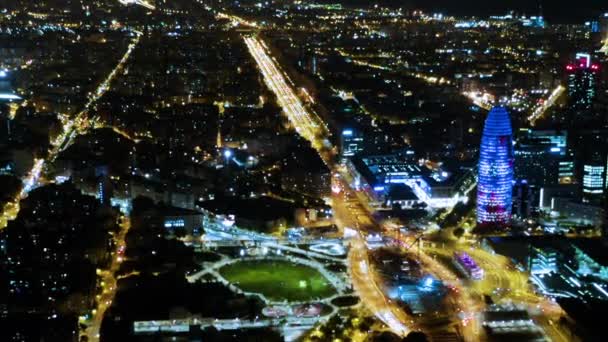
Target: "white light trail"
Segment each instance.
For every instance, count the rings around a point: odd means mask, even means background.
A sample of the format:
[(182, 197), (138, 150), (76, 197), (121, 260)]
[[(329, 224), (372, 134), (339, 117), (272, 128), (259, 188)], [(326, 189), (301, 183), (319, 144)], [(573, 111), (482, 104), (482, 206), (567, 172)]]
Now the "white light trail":
[(604, 53), (604, 54), (608, 55), (608, 32), (607, 34), (604, 41), (603, 40), (603, 45), (600, 50), (600, 52)]
[(402, 336), (405, 336), (409, 330), (405, 325), (403, 325), (391, 311), (383, 310), (385, 311), (376, 312), (376, 316), (383, 322), (394, 332)]
[(495, 98), (492, 94), (479, 92), (463, 92), (463, 95), (470, 99), (473, 103), (479, 107), (489, 110), (494, 106), (491, 104), (495, 102)]
[(542, 117), (547, 110), (554, 105), (558, 98), (564, 93), (565, 89), (562, 85), (559, 85), (541, 105), (536, 108), (528, 118), (528, 119), (533, 126), (537, 120)]
[(139, 5), (146, 8), (150, 10), (155, 10), (155, 6), (154, 6), (146, 1), (142, 0), (119, 0), (120, 3), (124, 5), (130, 5), (132, 4)]
[(244, 38), (249, 51), (257, 63), (264, 77), (264, 81), (277, 97), (279, 104), (300, 135), (314, 144), (316, 140), (316, 133), (320, 131), (320, 126), (316, 123), (311, 114), (304, 106), (293, 90), (287, 83), (284, 76), (266, 52), (259, 40), (251, 37)]
[(12, 94), (0, 94), (0, 99), (7, 100), (20, 100), (21, 98), (20, 96)]

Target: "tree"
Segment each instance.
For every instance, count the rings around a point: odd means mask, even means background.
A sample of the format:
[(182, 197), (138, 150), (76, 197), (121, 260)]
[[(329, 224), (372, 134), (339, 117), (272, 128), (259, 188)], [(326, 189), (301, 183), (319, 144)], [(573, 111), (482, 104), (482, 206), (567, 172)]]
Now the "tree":
[(464, 234), (464, 229), (460, 227), (454, 229), (453, 233), (456, 238), (460, 239)]
[(179, 227), (174, 229), (174, 235), (178, 238), (183, 238), (188, 234), (187, 230), (183, 227)]
[(403, 340), (405, 342), (428, 342), (428, 338), (427, 337), (423, 332), (417, 331), (412, 331), (414, 332), (410, 332)]
[(381, 331), (383, 332), (376, 333), (369, 337), (366, 341), (371, 342), (400, 342), (401, 338), (397, 335), (391, 332), (387, 331)]

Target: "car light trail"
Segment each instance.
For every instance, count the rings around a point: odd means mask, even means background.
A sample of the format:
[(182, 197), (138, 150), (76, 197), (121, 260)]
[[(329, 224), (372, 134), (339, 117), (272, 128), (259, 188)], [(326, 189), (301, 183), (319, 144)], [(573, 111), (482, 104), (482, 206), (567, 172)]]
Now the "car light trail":
[(464, 92), (463, 95), (468, 98), (476, 105), (481, 108), (488, 110), (489, 110), (493, 107), (492, 103), (495, 101), (495, 97), (492, 95), (488, 93), (474, 92)]
[(315, 145), (317, 134), (321, 129), (319, 125), (313, 118), (311, 114), (304, 106), (293, 90), (287, 83), (285, 78), (272, 59), (266, 52), (265, 49), (258, 39), (250, 37), (245, 37), (244, 39), (249, 51), (254, 58), (260, 69), (264, 78), (265, 83), (276, 95), (280, 105), (290, 121), (295, 127), (298, 133)]
[(146, 8), (150, 10), (155, 10), (155, 6), (154, 6), (146, 1), (142, 0), (119, 0), (120, 3), (124, 5), (130, 5), (132, 4), (139, 5)]
[[(323, 160), (331, 167), (333, 166), (324, 150), (325, 145), (323, 141), (326, 128), (319, 118), (305, 107), (284, 75), (280, 70), (273, 58), (267, 53), (268, 47), (265, 46), (264, 42), (252, 37), (245, 37), (244, 39), (250, 53), (258, 65), (264, 78), (265, 83), (276, 96), (279, 104), (292, 124), (300, 135), (311, 142), (313, 146), (318, 150)], [(354, 285), (363, 300), (370, 309), (381, 320), (395, 333), (403, 336), (411, 330), (403, 324), (408, 317), (393, 303), (387, 300), (382, 291), (375, 283), (373, 272), (369, 269), (366, 250), (364, 245), (360, 240), (357, 247), (352, 249), (349, 257)]]
[(600, 52), (604, 53), (604, 54), (608, 55), (608, 33), (607, 33), (605, 38), (603, 42), (603, 46), (601, 47)]
[(538, 106), (528, 118), (528, 119), (533, 126), (537, 120), (542, 117), (547, 110), (554, 105), (557, 100), (565, 91), (565, 87), (560, 85), (556, 88), (555, 88), (548, 98), (539, 106)]

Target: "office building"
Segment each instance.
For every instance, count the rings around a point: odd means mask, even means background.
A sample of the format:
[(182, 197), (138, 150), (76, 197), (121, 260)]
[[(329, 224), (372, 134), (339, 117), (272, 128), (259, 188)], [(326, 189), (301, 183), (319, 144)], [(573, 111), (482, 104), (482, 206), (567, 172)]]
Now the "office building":
[(532, 140), (527, 139), (518, 141), (514, 149), (514, 158), (515, 178), (518, 180), (524, 180), (531, 184), (541, 186), (554, 184), (558, 183), (560, 161), (561, 157), (552, 146), (542, 139)]
[(604, 40), (608, 39), (608, 12), (606, 12), (600, 17), (599, 22), (599, 32), (602, 36)]
[[(426, 166), (422, 166), (416, 161), (412, 150), (405, 150), (398, 153), (383, 155), (360, 156), (350, 159), (346, 166), (353, 177), (353, 184), (355, 188), (365, 191), (378, 202), (399, 203), (403, 208), (424, 202), (431, 208), (447, 208), (468, 200), (467, 192), (474, 187), (474, 176), (473, 167), (459, 166), (442, 167), (441, 169), (430, 169)], [(405, 184), (407, 188), (402, 187)]]
[(582, 183), (583, 201), (589, 203), (599, 203), (603, 196), (605, 190), (607, 178), (606, 177), (606, 161), (597, 154), (583, 164), (583, 179)]
[(9, 114), (9, 108), (7, 104), (0, 103), (0, 135), (8, 138), (11, 136), (10, 129), (11, 125)]
[(354, 156), (364, 150), (364, 138), (363, 134), (359, 130), (351, 129), (343, 129), (341, 136), (341, 156), (343, 159)]
[(567, 77), (569, 101), (571, 108), (577, 111), (583, 111), (590, 110), (598, 92), (599, 64), (593, 63), (591, 55), (583, 53), (578, 53), (576, 56), (575, 61), (567, 65)]
[(510, 221), (512, 207), (512, 191), (514, 176), (514, 162), (512, 132), (509, 114), (504, 107), (494, 107), (489, 113), (485, 123), (481, 142), (478, 175), (477, 222), (481, 225), (504, 225)]
[(545, 186), (559, 184), (570, 184), (574, 175), (574, 164), (568, 150), (568, 135), (566, 131), (548, 130), (539, 130), (526, 128), (519, 130), (514, 152), (515, 158), (515, 178), (518, 180), (524, 180), (533, 185), (538, 186)]
[(570, 159), (564, 159), (559, 161), (558, 170), (558, 184), (572, 184), (574, 180), (574, 167), (575, 169), (574, 161)]
[(111, 204), (112, 192), (112, 186), (110, 180), (109, 171), (109, 167), (105, 166), (100, 166), (95, 169), (95, 174), (97, 182), (97, 197), (101, 204), (108, 206)]
[(531, 217), (539, 212), (539, 188), (530, 184), (527, 181), (523, 180), (515, 183), (513, 190), (513, 208), (512, 212), (513, 216), (523, 220)]
[(532, 140), (537, 140), (548, 146), (552, 149), (551, 152), (555, 153), (559, 153), (560, 155), (565, 156), (567, 151), (568, 143), (568, 135), (567, 131), (559, 130), (541, 130), (535, 129), (525, 128), (519, 130), (518, 138), (522, 138)]
[(528, 258), (528, 269), (532, 275), (543, 275), (558, 272), (558, 252), (555, 248), (547, 247), (543, 248), (532, 245), (530, 245), (530, 252)]

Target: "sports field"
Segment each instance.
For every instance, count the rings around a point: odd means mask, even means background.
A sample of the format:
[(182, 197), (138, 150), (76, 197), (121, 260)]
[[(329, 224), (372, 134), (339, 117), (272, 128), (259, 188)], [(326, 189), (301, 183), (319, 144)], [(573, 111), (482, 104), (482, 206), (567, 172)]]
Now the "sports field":
[(222, 267), (219, 271), (222, 276), (230, 282), (247, 292), (253, 292), (260, 293), (270, 300), (279, 301), (306, 301), (329, 297), (336, 293), (331, 284), (316, 270), (307, 266), (293, 263), (286, 261), (244, 260)]

